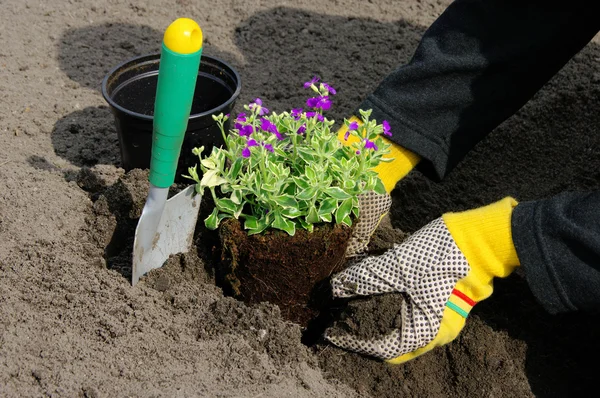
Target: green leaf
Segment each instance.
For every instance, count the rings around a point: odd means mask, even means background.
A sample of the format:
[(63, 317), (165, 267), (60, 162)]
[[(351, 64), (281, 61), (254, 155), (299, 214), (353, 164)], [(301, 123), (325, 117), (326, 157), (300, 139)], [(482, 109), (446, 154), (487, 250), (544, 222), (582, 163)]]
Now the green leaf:
[(276, 157), (283, 158), (288, 158), (288, 153), (278, 146), (275, 146), (274, 144), (274, 154), (278, 156)]
[(298, 220), (303, 228), (309, 232), (313, 232), (314, 228), (314, 226), (313, 224), (308, 222), (303, 218), (299, 218)]
[(282, 176), (283, 172), (283, 169), (276, 164), (272, 162), (266, 162), (266, 166), (269, 171), (273, 174), (278, 177)]
[(284, 208), (296, 208), (298, 207), (298, 203), (296, 199), (291, 195), (283, 195), (279, 196), (274, 199), (277, 204)]
[(275, 213), (274, 220), (271, 227), (282, 230), (286, 232), (292, 237), (295, 233), (295, 223), (283, 217), (282, 217), (280, 213)]
[(216, 199), (215, 203), (218, 210), (232, 214), (236, 213), (238, 209), (238, 205), (235, 204), (231, 199), (225, 198), (219, 198), (221, 199)]
[(352, 203), (352, 198), (350, 198), (343, 201), (338, 208), (335, 213), (335, 217), (337, 225), (338, 224), (343, 223), (347, 224), (345, 219), (348, 218), (351, 212), (353, 201)]
[(358, 219), (360, 215), (360, 207), (357, 205), (353, 205), (352, 209), (352, 213), (353, 213), (355, 218)]
[(347, 193), (342, 189), (338, 187), (328, 187), (325, 191), (325, 193), (335, 199), (340, 200), (344, 200), (352, 197), (351, 196), (351, 195)]
[(239, 205), (242, 203), (242, 191), (238, 189), (234, 190), (233, 190), (231, 195), (230, 198), (234, 204)]
[(218, 217), (219, 212), (217, 208), (215, 207), (210, 215), (204, 220), (205, 224), (206, 227), (210, 230), (215, 230), (218, 226), (222, 218)]
[(196, 156), (200, 157), (202, 152), (203, 152), (205, 148), (204, 146), (199, 146), (201, 147), (196, 147), (192, 149), (192, 153)]
[(342, 221), (341, 223), (347, 225), (349, 227), (353, 226), (352, 225), (352, 221), (350, 217), (351, 216), (346, 216)]
[(217, 166), (215, 162), (210, 158), (203, 158), (205, 159), (201, 159), (201, 164), (208, 169), (215, 169)]
[(364, 187), (365, 191), (370, 191), (374, 190), (375, 187), (377, 182), (378, 177), (377, 177), (373, 175), (368, 175), (365, 186)]
[(319, 216), (324, 222), (331, 223), (332, 221), (332, 214), (330, 213), (326, 213), (328, 214), (319, 214)]
[(340, 164), (331, 162), (330, 169), (331, 170), (339, 173), (344, 171), (345, 169), (342, 168)]
[(304, 189), (306, 189), (310, 187), (310, 186), (309, 182), (299, 177), (295, 177), (294, 175), (293, 179), (296, 185), (301, 188)]
[(369, 118), (372, 112), (372, 110), (370, 109), (366, 111), (361, 109), (360, 108), (359, 112), (361, 115), (364, 123)]
[(320, 205), (318, 212), (320, 216), (324, 215), (325, 214), (330, 214), (334, 211), (335, 211), (338, 206), (338, 202), (337, 200), (332, 198), (328, 198), (328, 199), (323, 200)]
[(316, 223), (318, 223), (320, 220), (317, 210), (314, 206), (310, 206), (306, 217), (306, 221), (313, 224)]
[(377, 177), (376, 179), (376, 183), (374, 189), (374, 191), (378, 194), (383, 195), (387, 193), (385, 187), (382, 182), (381, 179)]
[(240, 216), (244, 207), (245, 203), (246, 202), (242, 202), (242, 203), (238, 205), (236, 210), (233, 215), (234, 218), (238, 219)]
[(183, 175), (183, 177), (191, 179), (197, 182), (201, 181), (200, 180), (197, 173), (197, 165), (188, 168), (188, 171), (189, 175)]
[(301, 147), (297, 147), (296, 149), (298, 154), (302, 160), (303, 159), (307, 164), (313, 163), (316, 159), (316, 153), (312, 150), (308, 148)]
[(254, 216), (249, 216), (246, 216), (244, 222), (244, 228), (247, 229), (254, 229), (258, 228), (258, 219)]
[(252, 235), (257, 234), (263, 231), (265, 229), (249, 229), (247, 233), (249, 236)]
[(221, 170), (213, 169), (205, 172), (199, 184), (203, 187), (213, 187), (218, 186), (227, 182), (227, 180), (218, 175)]
[(356, 185), (356, 184), (353, 180), (347, 179), (343, 181), (343, 187), (346, 189), (353, 189)]
[(297, 199), (302, 200), (309, 200), (313, 198), (317, 193), (318, 188), (314, 187), (310, 187), (308, 188), (303, 190), (298, 194), (296, 196)]
[(314, 169), (310, 166), (306, 166), (305, 170), (305, 174), (309, 180), (316, 180), (316, 173)]
[(269, 217), (263, 217), (257, 220), (255, 216), (254, 218), (256, 221), (256, 225), (252, 224), (252, 220), (250, 226), (253, 226), (253, 228), (249, 228), (248, 235), (252, 235), (260, 233), (266, 229), (266, 228), (273, 222), (267, 218)]
[(261, 185), (261, 189), (267, 192), (273, 193), (277, 193), (278, 192), (278, 188), (272, 183), (264, 183), (262, 184)]
[(298, 208), (292, 207), (288, 207), (290, 208), (285, 208), (281, 210), (281, 214), (286, 217), (291, 218), (295, 218), (301, 215), (302, 215), (302, 210), (301, 212)]
[(231, 166), (229, 170), (228, 176), (230, 180), (236, 180), (242, 167), (243, 158), (240, 157), (235, 160)]

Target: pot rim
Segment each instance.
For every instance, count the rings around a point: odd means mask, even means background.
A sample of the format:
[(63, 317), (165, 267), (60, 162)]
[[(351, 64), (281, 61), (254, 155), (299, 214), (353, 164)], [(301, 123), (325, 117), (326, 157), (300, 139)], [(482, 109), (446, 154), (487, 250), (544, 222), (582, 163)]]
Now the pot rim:
[[(153, 116), (146, 115), (132, 111), (116, 103), (108, 93), (107, 87), (109, 78), (115, 74), (115, 72), (127, 64), (146, 58), (151, 60), (158, 56), (157, 62), (160, 62), (160, 52), (156, 52), (138, 56), (124, 61), (110, 69), (103, 79), (101, 87), (102, 94), (104, 98), (110, 106), (130, 116), (145, 120), (151, 121), (153, 120)], [(220, 64), (233, 74), (236, 81), (236, 89), (231, 95), (227, 101), (216, 107), (203, 112), (190, 115), (189, 119), (190, 121), (204, 117), (215, 113), (220, 109), (225, 108), (237, 99), (241, 91), (241, 82), (239, 72), (228, 63), (216, 57), (204, 54), (200, 57), (214, 61), (219, 64)]]

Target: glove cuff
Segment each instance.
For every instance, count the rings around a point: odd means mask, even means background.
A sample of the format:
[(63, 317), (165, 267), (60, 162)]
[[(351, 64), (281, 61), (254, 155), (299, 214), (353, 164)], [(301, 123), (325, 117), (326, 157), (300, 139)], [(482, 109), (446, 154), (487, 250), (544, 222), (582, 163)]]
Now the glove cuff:
[[(408, 174), (420, 161), (420, 157), (416, 154), (404, 148), (384, 137), (381, 137), (386, 144), (390, 144), (390, 152), (385, 158), (394, 159), (390, 162), (382, 162), (372, 170), (378, 173), (387, 193), (391, 193), (398, 181)], [(358, 137), (349, 136), (347, 140), (344, 138), (347, 128), (344, 124), (338, 131), (338, 139), (346, 146), (358, 141)], [(348, 120), (351, 122), (356, 122), (362, 125), (362, 121), (357, 116), (353, 116)]]
[(480, 301), (488, 297), (492, 290), (492, 278), (497, 277), (505, 277), (511, 274), (515, 267), (520, 264), (512, 238), (511, 229), (511, 218), (513, 209), (517, 205), (517, 201), (509, 196), (490, 205), (463, 212), (443, 214), (443, 219), (450, 233), (471, 267), (471, 273), (462, 282), (458, 288), (475, 301)]

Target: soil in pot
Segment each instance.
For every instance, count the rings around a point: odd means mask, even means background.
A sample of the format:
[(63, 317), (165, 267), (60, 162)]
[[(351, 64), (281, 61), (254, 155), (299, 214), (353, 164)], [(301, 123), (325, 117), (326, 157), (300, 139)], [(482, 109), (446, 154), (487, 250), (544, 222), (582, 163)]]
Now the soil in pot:
[(279, 306), (283, 317), (306, 327), (310, 321), (316, 318), (330, 300), (329, 276), (345, 268), (344, 254), (353, 228), (331, 224), (322, 224), (310, 233), (304, 230), (297, 230), (293, 237), (284, 232), (276, 230), (249, 236), (237, 219), (227, 219), (220, 225), (219, 232), (221, 247), (221, 257), (216, 276), (218, 281), (236, 297), (251, 304), (267, 301)]

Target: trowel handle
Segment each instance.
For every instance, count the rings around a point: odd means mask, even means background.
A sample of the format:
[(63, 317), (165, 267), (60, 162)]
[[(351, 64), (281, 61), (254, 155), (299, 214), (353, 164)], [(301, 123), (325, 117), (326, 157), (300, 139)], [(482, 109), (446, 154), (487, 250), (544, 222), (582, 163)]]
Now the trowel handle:
[(173, 22), (167, 29), (164, 36), (160, 60), (156, 96), (154, 108), (152, 151), (149, 180), (155, 186), (161, 188), (168, 188), (173, 184), (182, 145), (190, 114), (202, 52), (202, 31), (196, 22), (187, 18), (180, 18)]

